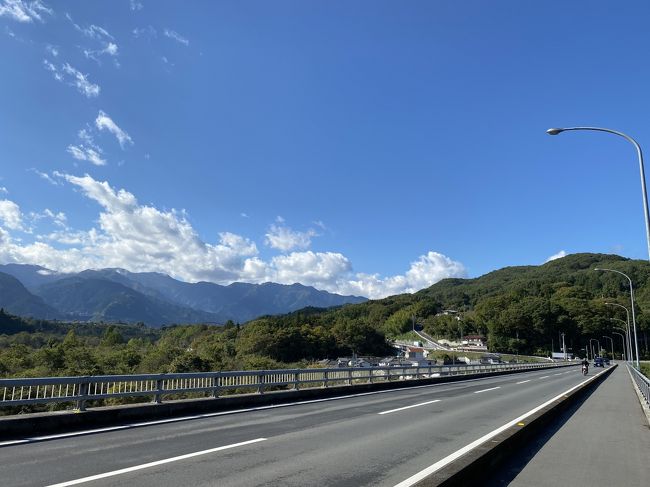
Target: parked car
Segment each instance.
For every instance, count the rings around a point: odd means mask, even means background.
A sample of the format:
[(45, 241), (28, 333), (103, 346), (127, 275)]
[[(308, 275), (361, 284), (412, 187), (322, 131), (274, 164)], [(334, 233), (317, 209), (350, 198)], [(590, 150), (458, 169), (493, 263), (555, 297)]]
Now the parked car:
[(604, 359), (601, 357), (595, 357), (594, 360), (594, 367), (604, 367)]

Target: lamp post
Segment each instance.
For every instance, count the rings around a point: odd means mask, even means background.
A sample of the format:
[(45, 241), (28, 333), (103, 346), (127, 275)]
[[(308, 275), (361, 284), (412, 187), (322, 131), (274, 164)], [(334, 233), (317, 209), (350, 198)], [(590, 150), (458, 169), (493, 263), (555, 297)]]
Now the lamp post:
[(611, 357), (613, 361), (614, 359), (614, 345), (613, 340), (611, 337), (607, 336), (603, 336), (603, 338), (610, 340), (611, 344)]
[(564, 356), (564, 361), (568, 360), (567, 359), (567, 354), (565, 344), (565, 333), (561, 333), (562, 343), (562, 348)]
[[(628, 342), (628, 351), (632, 350), (631, 349), (631, 340), (630, 317), (630, 311), (627, 307), (617, 303), (609, 302), (605, 302), (606, 305), (615, 306), (622, 308), (626, 311), (627, 317), (627, 328), (626, 335)], [(628, 357), (630, 357), (630, 355), (628, 352)], [(621, 321), (623, 320), (618, 320)], [(630, 360), (631, 362), (631, 357)]]
[(612, 334), (618, 335), (620, 336), (622, 340), (623, 350), (623, 356), (624, 360), (628, 361), (628, 356), (626, 350), (625, 343), (625, 339), (624, 335), (618, 332), (612, 331)]
[[(628, 363), (629, 362), (633, 361), (632, 360), (630, 348), (631, 345), (629, 339), (629, 331), (628, 329), (627, 331), (625, 327), (615, 327), (615, 329), (621, 331), (625, 337), (625, 340), (626, 348), (624, 347)], [(615, 321), (619, 321), (625, 325), (625, 321), (617, 318), (610, 318), (610, 320)]]
[(650, 220), (648, 206), (648, 202), (645, 178), (643, 159), (642, 151), (640, 145), (631, 137), (621, 132), (607, 128), (595, 127), (570, 127), (568, 128), (551, 128), (546, 131), (548, 135), (557, 135), (562, 132), (569, 131), (597, 131), (610, 133), (624, 138), (635, 146), (637, 152), (639, 164), (644, 213), (645, 219), (647, 243), (649, 259), (650, 261)]
[[(590, 338), (589, 341), (590, 347), (592, 346), (590, 342), (595, 341), (597, 344), (597, 346), (595, 350), (598, 352), (600, 348), (600, 342), (596, 339)], [(594, 350), (592, 347), (592, 355), (594, 359), (597, 356), (594, 354)]]
[(630, 290), (631, 310), (633, 327), (634, 329), (634, 340), (636, 359), (636, 368), (639, 369), (639, 359), (638, 344), (636, 324), (635, 316), (634, 299), (634, 294), (632, 281), (630, 277), (626, 274), (620, 271), (612, 269), (602, 268), (595, 268), (594, 271), (602, 271), (613, 272), (621, 275), (627, 278), (629, 284)]

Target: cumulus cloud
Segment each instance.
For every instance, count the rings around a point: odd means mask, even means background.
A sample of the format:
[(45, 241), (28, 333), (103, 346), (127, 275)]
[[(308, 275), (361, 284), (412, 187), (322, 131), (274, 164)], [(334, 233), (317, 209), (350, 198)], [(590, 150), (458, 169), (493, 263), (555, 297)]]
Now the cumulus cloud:
[(545, 263), (554, 260), (565, 257), (567, 254), (567, 252), (563, 250), (560, 250), (559, 252), (549, 257), (545, 260)]
[(53, 56), (54, 57), (58, 57), (59, 53), (59, 48), (56, 46), (48, 44), (46, 47), (47, 52)]
[(283, 224), (272, 224), (269, 230), (265, 235), (265, 243), (269, 246), (276, 249), (284, 251), (288, 251), (296, 249), (307, 249), (311, 244), (311, 238), (318, 235), (316, 231), (312, 229), (310, 229), (305, 232), (295, 231)]
[(138, 11), (143, 9), (144, 7), (144, 5), (138, 0), (130, 0), (130, 9), (133, 11)]
[(186, 46), (189, 46), (189, 40), (185, 38), (175, 31), (168, 29), (164, 29), (164, 34), (165, 36), (174, 40)]
[(379, 298), (394, 294), (416, 291), (446, 277), (460, 277), (466, 274), (462, 264), (436, 252), (429, 252), (415, 260), (403, 274), (383, 277), (379, 275), (355, 272), (349, 258), (337, 252), (298, 251), (262, 259), (255, 243), (246, 237), (229, 232), (220, 232), (214, 244), (201, 239), (183, 210), (162, 211), (152, 206), (140, 204), (135, 196), (126, 190), (113, 188), (107, 181), (99, 181), (88, 175), (78, 176), (55, 172), (47, 179), (60, 181), (75, 188), (85, 197), (97, 203), (100, 209), (95, 227), (85, 230), (69, 228), (65, 215), (46, 209), (38, 215), (49, 220), (59, 229), (48, 234), (37, 235), (34, 243), (26, 244), (13, 240), (10, 231), (22, 229), (22, 216), (17, 205), (9, 200), (0, 203), (0, 261), (37, 264), (62, 272), (79, 271), (88, 268), (117, 267), (137, 272), (151, 271), (162, 272), (186, 281), (208, 281), (225, 284), (237, 281), (257, 283), (270, 281), (287, 284), (298, 282), (335, 293), (363, 295), (372, 298)]
[(7, 17), (19, 22), (28, 23), (36, 20), (44, 23), (43, 14), (52, 15), (53, 11), (49, 8), (40, 0), (3, 0), (2, 4), (0, 4), (0, 17)]
[(101, 109), (95, 121), (95, 126), (100, 130), (106, 130), (113, 134), (117, 139), (122, 149), (124, 149), (125, 144), (133, 145), (133, 141), (129, 135), (123, 130), (104, 112)]
[(22, 215), (19, 207), (14, 201), (6, 200), (0, 200), (0, 221), (4, 227), (13, 230), (23, 230)]

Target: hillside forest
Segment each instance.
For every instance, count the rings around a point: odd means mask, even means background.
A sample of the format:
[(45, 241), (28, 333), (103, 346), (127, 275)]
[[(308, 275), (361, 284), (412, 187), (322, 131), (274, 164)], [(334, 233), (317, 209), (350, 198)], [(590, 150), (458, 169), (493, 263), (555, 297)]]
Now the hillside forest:
[(176, 325), (155, 329), (142, 325), (103, 323), (67, 323), (21, 318), (0, 310), (0, 377), (19, 377), (204, 371), (316, 366), (318, 360), (353, 354), (381, 356), (394, 353), (389, 341), (408, 332), (415, 322), (433, 337), (457, 339), (463, 334), (478, 334), (486, 337), (490, 351), (548, 356), (552, 350), (560, 351), (559, 334), (564, 333), (566, 345), (574, 354), (582, 356), (590, 338), (599, 340), (608, 351), (612, 344), (602, 336), (614, 337), (617, 354), (621, 351), (621, 339), (611, 334), (626, 320), (625, 309), (607, 304), (613, 302), (630, 308), (630, 296), (627, 280), (617, 273), (594, 271), (596, 267), (614, 269), (629, 275), (635, 286), (635, 311), (642, 359), (649, 357), (647, 335), (650, 328), (650, 263), (612, 255), (594, 254), (575, 254), (537, 266), (507, 267), (474, 279), (446, 279), (418, 292), (326, 309), (306, 308), (286, 315), (264, 316), (242, 324), (228, 322), (221, 326), (204, 324)]

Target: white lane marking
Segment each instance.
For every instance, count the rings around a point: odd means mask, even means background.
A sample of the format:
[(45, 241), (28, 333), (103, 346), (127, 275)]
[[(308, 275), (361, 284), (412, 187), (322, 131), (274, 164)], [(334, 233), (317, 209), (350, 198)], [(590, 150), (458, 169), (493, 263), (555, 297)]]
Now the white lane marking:
[(410, 487), (432, 474), (440, 470), (455, 460), (479, 446), (504, 431), (522, 421), (531, 415), (537, 412), (590, 381), (595, 380), (603, 371), (598, 374), (583, 381), (562, 393), (529, 411), (487, 434), (470, 443), (464, 447), (451, 454), (394, 486), (395, 487)]
[(377, 414), (382, 415), (383, 415), (408, 409), (426, 405), (438, 402), (440, 402), (440, 399), (435, 399), (437, 400), (433, 400), (425, 402), (407, 406), (390, 410), (384, 411)]
[(556, 376), (563, 375), (561, 374), (563, 373), (559, 373), (555, 374), (552, 375)]
[(210, 449), (187, 454), (147, 463), (117, 470), (91, 476), (64, 482), (50, 485), (46, 487), (65, 487), (89, 482), (105, 478), (119, 475), (156, 466), (204, 455), (220, 451), (234, 448), (259, 442), (266, 441), (266, 438), (259, 438), (242, 442), (223, 446)]
[(13, 445), (18, 444), (29, 443), (29, 440), (10, 440), (12, 441), (8, 441), (0, 442), (0, 447)]
[(543, 379), (550, 377), (551, 376), (544, 376), (539, 378), (540, 380)]
[(528, 380), (526, 380), (515, 383), (517, 384), (523, 384), (531, 381), (530, 379)]
[(477, 391), (473, 392), (476, 394), (484, 392), (493, 390), (501, 388), (499, 387), (501, 386), (496, 386), (498, 387), (495, 387), (487, 389)]
[(287, 407), (340, 400), (358, 397), (392, 393), (415, 389), (430, 388), (437, 388), (445, 386), (449, 386), (462, 385), (470, 382), (481, 381), (495, 378), (495, 376), (462, 380), (455, 382), (443, 383), (415, 386), (399, 389), (350, 394), (335, 397), (292, 402), (292, 403), (270, 405), (211, 413), (150, 421), (133, 423), (124, 425), (58, 434), (27, 438), (0, 443), (0, 447), (16, 444), (28, 443), (58, 439), (127, 429), (171, 423), (229, 415), (268, 410)]

